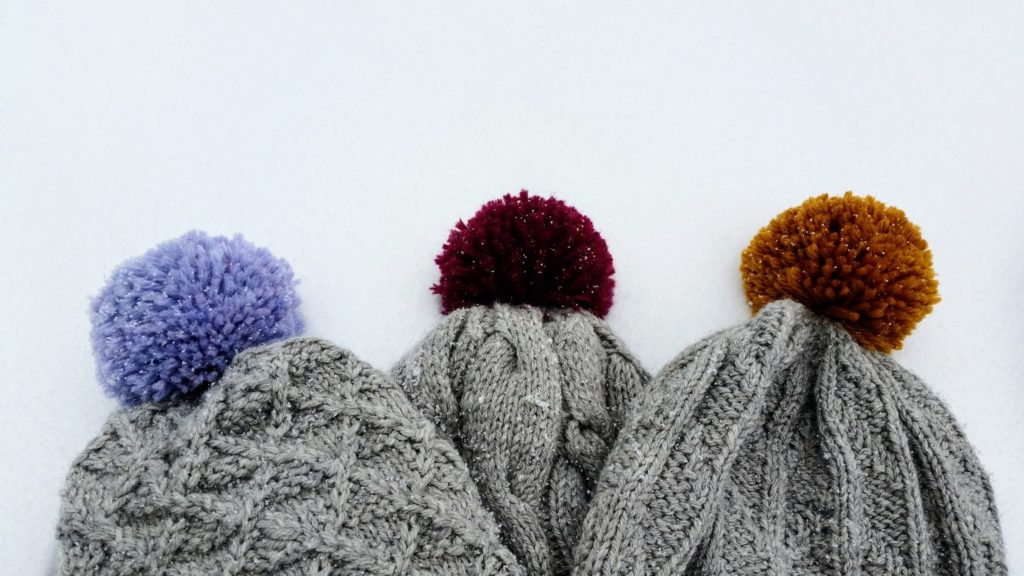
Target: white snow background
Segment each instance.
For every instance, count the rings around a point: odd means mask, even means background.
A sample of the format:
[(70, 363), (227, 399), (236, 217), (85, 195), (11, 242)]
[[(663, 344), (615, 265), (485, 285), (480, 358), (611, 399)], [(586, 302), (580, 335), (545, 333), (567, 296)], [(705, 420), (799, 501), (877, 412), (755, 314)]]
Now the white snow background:
[(653, 372), (695, 339), (748, 318), (738, 272), (738, 255), (754, 233), (778, 212), (818, 193), (852, 190), (903, 208), (932, 245), (943, 300), (894, 356), (930, 384), (956, 414), (992, 477), (1003, 522), (1011, 573), (1024, 573), (1024, 433), (1019, 423), (1024, 409), (1022, 188), (1024, 169), (1024, 2), (708, 2), (517, 2), (148, 2), (9, 0), (0, 5), (0, 438), (0, 564), (8, 574), (46, 574), (53, 570), (58, 496), (67, 467), (116, 406), (97, 386), (88, 338), (88, 303), (114, 265), (190, 228), (245, 236), (290, 260), (301, 282), (308, 333), (329, 338), (385, 369), (439, 321), (434, 258), (454, 221), (471, 216), (482, 202), (521, 188), (566, 199), (592, 218), (616, 257), (618, 289), (609, 323)]

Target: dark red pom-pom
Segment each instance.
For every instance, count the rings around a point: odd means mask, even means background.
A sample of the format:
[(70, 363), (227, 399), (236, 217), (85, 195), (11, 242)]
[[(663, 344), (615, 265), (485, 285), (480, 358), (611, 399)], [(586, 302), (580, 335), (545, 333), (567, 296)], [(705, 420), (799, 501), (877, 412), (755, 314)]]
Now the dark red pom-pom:
[(557, 199), (532, 196), (524, 190), (517, 195), (510, 194), (486, 204), (467, 222), (459, 221), (436, 259), (441, 272), (440, 281), (431, 289), (441, 296), (443, 314), (462, 307), (499, 302), (555, 308), (585, 309), (603, 318), (611, 307), (614, 287), (612, 258), (603, 239), (586, 216)]

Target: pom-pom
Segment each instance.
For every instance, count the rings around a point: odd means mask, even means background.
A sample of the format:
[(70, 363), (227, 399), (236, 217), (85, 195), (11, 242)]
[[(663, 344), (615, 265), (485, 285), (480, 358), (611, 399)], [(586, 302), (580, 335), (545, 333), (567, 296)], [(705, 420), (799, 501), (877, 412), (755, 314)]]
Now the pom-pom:
[(285, 261), (237, 236), (230, 239), (195, 231), (157, 247), (119, 267), (92, 304), (92, 340), (101, 382), (107, 391), (127, 405), (171, 400), (197, 393), (219, 378), (234, 356), (246, 348), (298, 334), (302, 326), (292, 270)]
[(741, 271), (747, 297), (755, 312), (768, 303), (780, 299), (794, 299), (815, 311), (839, 322), (865, 347), (885, 352), (900, 348), (903, 340), (939, 300), (930, 251), (918, 228), (897, 208), (887, 206), (871, 197), (858, 197), (849, 192), (841, 197), (818, 196), (780, 214), (756, 235), (741, 257)]
[(614, 283), (612, 258), (603, 239), (586, 216), (557, 199), (532, 196), (524, 190), (517, 195), (510, 194), (486, 204), (467, 222), (458, 221), (436, 261), (441, 271), (440, 281), (431, 289), (441, 296), (442, 312), (446, 314), (461, 307), (499, 302), (554, 308), (584, 309), (600, 317), (605, 316), (612, 305)]

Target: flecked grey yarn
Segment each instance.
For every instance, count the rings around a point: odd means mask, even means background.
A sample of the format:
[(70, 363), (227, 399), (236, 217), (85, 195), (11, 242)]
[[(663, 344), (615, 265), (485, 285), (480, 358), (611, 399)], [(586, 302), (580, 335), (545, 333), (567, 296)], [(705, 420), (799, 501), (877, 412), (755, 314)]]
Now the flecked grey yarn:
[(418, 407), (453, 441), (467, 462), (485, 504), (495, 515), (501, 527), (502, 539), (532, 575), (569, 574), (576, 540), (593, 488), (631, 402), (649, 378), (603, 321), (586, 312), (559, 312), (532, 307), (496, 304), (457, 309), (392, 371), (395, 378)]
[(223, 378), (195, 402), (128, 408), (115, 413), (73, 465), (67, 481), (58, 531), (61, 575), (261, 575), (266, 574), (341, 575), (523, 575), (513, 555), (500, 543), (497, 524), (483, 506), (462, 459), (391, 381), (349, 353), (321, 340), (302, 338), (247, 351), (237, 356)]
[(862, 349), (842, 327), (789, 300), (769, 304), (750, 322), (710, 337), (690, 347), (658, 374), (629, 416), (610, 455), (579, 538), (574, 574), (685, 575), (843, 574), (848, 575), (1000, 575), (1006, 573), (999, 525), (989, 482), (971, 448), (949, 412), (919, 379), (883, 354)]

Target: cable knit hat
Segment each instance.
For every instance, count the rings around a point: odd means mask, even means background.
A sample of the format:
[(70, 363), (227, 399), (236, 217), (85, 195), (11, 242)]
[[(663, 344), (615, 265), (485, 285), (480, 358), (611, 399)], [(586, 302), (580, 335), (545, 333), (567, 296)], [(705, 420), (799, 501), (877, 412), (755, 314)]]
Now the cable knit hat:
[(756, 315), (750, 322), (711, 336), (684, 351), (657, 375), (625, 423), (601, 478), (577, 548), (575, 574), (760, 574), (972, 574), (1005, 574), (1000, 528), (988, 479), (952, 415), (919, 379), (887, 356), (939, 299), (929, 251), (918, 230), (900, 210), (849, 193), (841, 197), (820, 196), (781, 214), (756, 236), (742, 257), (743, 284)]
[(345, 351), (317, 338), (290, 338), (301, 328), (291, 271), (286, 263), (240, 239), (213, 238), (197, 232), (163, 245), (120, 268), (94, 304), (94, 343), (104, 387), (128, 406), (115, 413), (74, 463), (67, 480), (59, 525), (60, 575), (315, 574), (469, 574), (523, 575), (523, 570), (499, 540), (498, 527), (481, 502), (469, 473), (450, 441), (444, 440), (391, 380)]
[(559, 200), (535, 197), (524, 191), (486, 204), (470, 221), (458, 223), (437, 259), (442, 277), (433, 290), (440, 295), (445, 320), (393, 369), (393, 376), (419, 408), (453, 441), (466, 461), (486, 506), (494, 513), (501, 527), (502, 539), (532, 575), (568, 574), (577, 536), (592, 490), (630, 404), (649, 377), (601, 319), (611, 307), (614, 269), (605, 243), (588, 218)]

